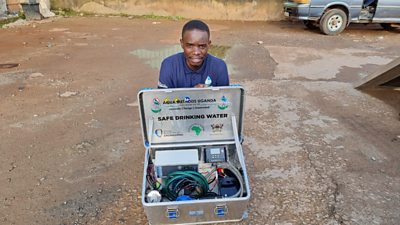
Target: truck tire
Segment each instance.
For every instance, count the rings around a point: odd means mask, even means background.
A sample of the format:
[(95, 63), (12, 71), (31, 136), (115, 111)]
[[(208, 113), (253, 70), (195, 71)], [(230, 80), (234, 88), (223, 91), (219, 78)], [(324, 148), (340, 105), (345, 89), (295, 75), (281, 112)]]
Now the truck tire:
[(313, 29), (317, 29), (318, 27), (318, 25), (316, 21), (304, 20), (303, 23), (306, 28), (313, 30)]
[(329, 9), (325, 12), (320, 20), (320, 28), (321, 32), (327, 35), (336, 35), (340, 33), (344, 30), (347, 25), (347, 16), (346, 14), (343, 10), (336, 8), (332, 9)]

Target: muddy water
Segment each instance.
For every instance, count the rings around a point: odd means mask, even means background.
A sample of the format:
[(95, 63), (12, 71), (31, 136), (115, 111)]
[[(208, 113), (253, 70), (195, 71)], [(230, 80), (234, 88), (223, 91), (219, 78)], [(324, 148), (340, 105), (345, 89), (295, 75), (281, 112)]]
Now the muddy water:
[(146, 64), (148, 64), (151, 68), (156, 69), (160, 69), (161, 64), (162, 60), (169, 56), (182, 51), (180, 45), (174, 45), (155, 50), (145, 49), (139, 49), (131, 51), (130, 54), (134, 55), (144, 60)]
[(383, 65), (393, 60), (387, 55), (379, 53), (379, 51), (367, 50), (361, 50), (353, 48), (328, 50), (316, 49), (312, 48), (279, 46), (264, 46), (270, 53), (272, 58), (279, 64), (274, 74), (276, 79), (296, 79), (319, 80), (327, 80), (336, 79), (336, 76), (343, 67), (354, 68), (361, 68), (361, 66), (368, 64)]
[[(151, 68), (159, 70), (161, 65), (161, 62), (167, 57), (182, 51), (182, 49), (180, 45), (171, 45), (173, 46), (169, 46), (159, 49), (152, 50), (148, 49), (137, 49), (130, 52), (130, 54), (131, 54), (145, 61), (145, 63), (151, 67)], [(225, 59), (228, 51), (230, 48), (230, 46), (214, 45), (213, 44), (209, 50), (209, 53), (215, 56), (220, 58)], [(228, 68), (233, 68), (233, 66), (228, 64)]]

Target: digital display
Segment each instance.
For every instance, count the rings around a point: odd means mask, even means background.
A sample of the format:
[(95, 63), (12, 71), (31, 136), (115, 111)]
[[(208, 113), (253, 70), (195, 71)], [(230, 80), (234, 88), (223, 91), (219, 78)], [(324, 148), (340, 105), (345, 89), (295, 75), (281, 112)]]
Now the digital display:
[(210, 151), (210, 153), (214, 155), (215, 154), (220, 154), (221, 153), (221, 149), (219, 148), (211, 148)]
[(205, 150), (205, 162), (210, 163), (218, 162), (222, 162), (226, 161), (225, 151), (225, 147), (221, 146), (215, 146), (213, 147), (206, 147)]

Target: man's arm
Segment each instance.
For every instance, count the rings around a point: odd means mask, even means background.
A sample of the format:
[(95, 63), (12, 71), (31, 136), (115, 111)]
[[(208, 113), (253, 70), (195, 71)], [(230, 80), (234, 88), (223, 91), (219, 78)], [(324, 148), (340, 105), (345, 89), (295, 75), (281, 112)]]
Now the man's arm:
[(221, 66), (220, 71), (218, 73), (217, 79), (216, 86), (229, 86), (229, 77), (227, 68), (226, 63), (223, 63), (223, 66)]
[(165, 60), (164, 60), (161, 65), (160, 71), (158, 84), (158, 88), (173, 88), (172, 77), (172, 64)]

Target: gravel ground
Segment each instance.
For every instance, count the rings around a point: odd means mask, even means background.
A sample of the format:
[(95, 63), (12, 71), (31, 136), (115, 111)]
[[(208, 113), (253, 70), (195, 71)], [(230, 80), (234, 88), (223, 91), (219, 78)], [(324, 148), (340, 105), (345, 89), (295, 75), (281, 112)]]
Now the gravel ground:
[[(283, 22), (271, 23), (253, 22), (208, 21), (211, 28), (213, 45), (229, 46), (226, 56), (232, 82), (242, 84), (246, 90), (244, 130), (245, 140), (243, 144), (252, 193), (249, 208), (249, 218), (237, 224), (269, 224), (273, 225), (306, 224), (398, 224), (400, 220), (400, 120), (400, 92), (390, 89), (362, 92), (353, 88), (353, 84), (400, 55), (400, 37), (398, 31), (387, 32), (374, 25), (352, 25), (339, 36), (329, 37), (304, 28), (299, 23)], [(0, 29), (0, 64), (17, 64), (14, 68), (0, 67), (0, 179), (0, 224), (146, 224), (147, 220), (140, 201), (144, 153), (136, 96), (138, 90), (144, 87), (156, 87), (158, 75), (158, 61), (178, 49), (180, 29), (185, 21), (138, 19), (123, 17), (72, 17), (17, 24), (6, 29)]]

